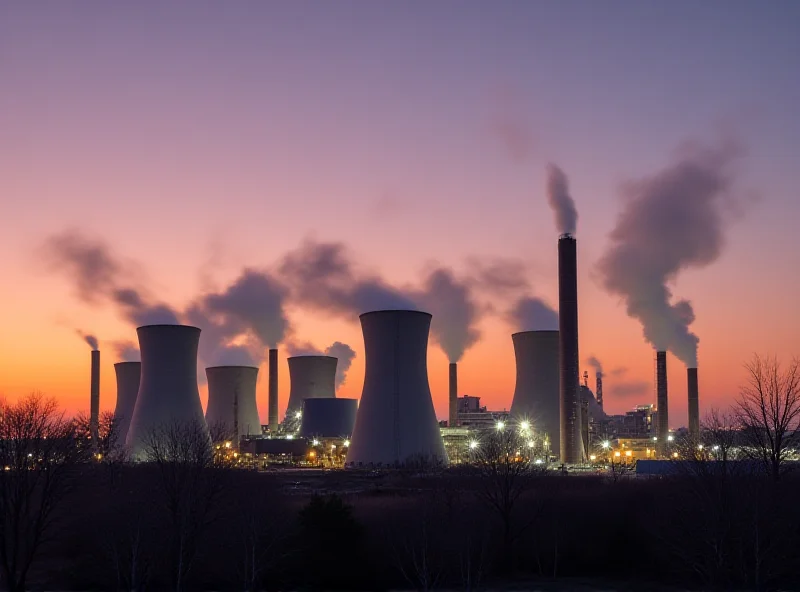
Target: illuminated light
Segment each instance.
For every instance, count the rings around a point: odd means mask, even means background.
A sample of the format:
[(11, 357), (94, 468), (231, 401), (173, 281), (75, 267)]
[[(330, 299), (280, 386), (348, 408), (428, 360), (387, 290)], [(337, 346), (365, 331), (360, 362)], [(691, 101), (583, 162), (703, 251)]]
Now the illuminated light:
[(718, 451), (719, 449), (719, 445), (714, 445), (712, 449), (715, 451)]
[(658, 439), (657, 437), (653, 437), (653, 441), (657, 441)]
[(469, 448), (472, 450), (476, 449), (478, 446), (478, 442), (474, 440), (473, 440), (469, 442)]
[(602, 442), (602, 448), (604, 449), (608, 449), (610, 446), (610, 442), (607, 440)]
[(672, 458), (678, 458), (678, 456), (679, 456), (677, 452), (674, 452), (672, 456), (674, 457)]
[(622, 454), (618, 451), (617, 450), (614, 454), (615, 457), (620, 457), (621, 455)]
[(527, 443), (527, 445), (529, 448), (533, 448), (535, 444), (533, 440), (529, 440)]
[(504, 429), (505, 425), (503, 421), (498, 421), (495, 426), (498, 431), (502, 431)]
[(314, 439), (312, 442), (313, 447), (314, 446), (318, 446), (320, 442), (319, 441), (318, 439)]
[(238, 457), (238, 453), (236, 452), (234, 452), (233, 455), (234, 458), (237, 458)]
[(349, 440), (345, 440), (343, 444), (345, 448), (346, 447), (349, 447), (350, 443), (350, 441)]
[(309, 457), (314, 458), (316, 455), (315, 450), (314, 452), (313, 450), (309, 452)]
[(28, 455), (27, 455), (29, 458), (33, 456), (32, 453), (28, 453)]
[(593, 454), (594, 455), (590, 455), (590, 459), (591, 461), (595, 461), (597, 457)]
[(295, 419), (300, 419), (302, 417), (302, 413), (301, 411), (297, 411), (295, 414)]
[(632, 455), (632, 451), (629, 450), (625, 452), (626, 457), (631, 457)]
[(293, 440), (294, 438), (295, 437), (291, 434), (290, 434), (286, 436), (286, 439), (289, 440)]
[(698, 446), (698, 450), (703, 450), (704, 448), (705, 447), (701, 444), (699, 445)]
[(231, 442), (229, 441), (227, 442), (225, 442), (225, 447), (229, 449), (230, 447), (231, 449)]
[(332, 450), (334, 450), (338, 447), (334, 444), (332, 444), (331, 447)]
[(538, 465), (543, 463), (542, 459), (536, 459), (534, 463)]
[(674, 440), (674, 436), (673, 435), (669, 435), (667, 438), (668, 441), (672, 441)]
[(521, 421), (520, 427), (521, 431), (526, 432), (530, 429), (530, 423), (527, 421), (523, 421), (522, 423)]

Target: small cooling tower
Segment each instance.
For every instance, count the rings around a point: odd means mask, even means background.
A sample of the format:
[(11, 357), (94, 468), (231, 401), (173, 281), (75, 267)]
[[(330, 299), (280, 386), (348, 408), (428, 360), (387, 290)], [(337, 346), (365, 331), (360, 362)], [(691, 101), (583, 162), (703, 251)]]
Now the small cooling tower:
[(117, 396), (114, 417), (117, 424), (118, 434), (118, 442), (123, 445), (125, 444), (134, 411), (140, 383), (141, 362), (120, 362), (114, 364), (117, 386)]
[(304, 400), (318, 398), (335, 398), (335, 378), (338, 358), (329, 356), (307, 355), (309, 356), (296, 356), (288, 358), (288, 362), (290, 378), (290, 391), (286, 414), (294, 413), (302, 410)]
[(243, 436), (254, 435), (259, 437), (262, 433), (256, 400), (256, 388), (258, 368), (246, 366), (218, 366), (205, 368), (208, 382), (208, 403), (205, 417), (209, 428), (224, 430), (225, 435), (237, 441)]
[(518, 332), (512, 335), (516, 362), (516, 384), (510, 412), (511, 418), (530, 421), (536, 433), (547, 436), (550, 443), (550, 453), (556, 456), (560, 455), (560, 402), (559, 353), (559, 332), (554, 330)]
[(423, 461), (448, 462), (434, 409), (427, 374), (427, 349), (431, 314), (415, 311), (390, 310), (364, 313), (360, 317), (365, 346), (365, 372), (364, 385), (346, 461), (349, 466), (390, 466)]
[(302, 407), (302, 418), (299, 433), (299, 437), (310, 438), (316, 437), (323, 438), (349, 438), (352, 433), (356, 418), (358, 403), (356, 399), (342, 398), (309, 398), (304, 400)]
[(145, 460), (147, 441), (163, 429), (173, 427), (185, 429), (193, 424), (207, 431), (197, 384), (197, 355), (200, 333), (200, 328), (181, 325), (150, 325), (137, 328), (141, 358), (141, 374), (139, 390), (126, 442), (134, 459)]

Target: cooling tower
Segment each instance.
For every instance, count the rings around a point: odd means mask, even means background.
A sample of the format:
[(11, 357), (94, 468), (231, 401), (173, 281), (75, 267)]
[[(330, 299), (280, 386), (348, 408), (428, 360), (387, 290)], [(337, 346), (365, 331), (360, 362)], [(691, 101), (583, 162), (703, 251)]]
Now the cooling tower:
[(117, 424), (118, 434), (118, 442), (123, 445), (125, 444), (134, 411), (140, 383), (141, 362), (121, 362), (114, 365), (117, 385), (117, 396), (114, 417)]
[(90, 396), (90, 435), (93, 441), (97, 446), (99, 435), (99, 419), (100, 375), (100, 352), (94, 349), (91, 353), (91, 373)]
[(549, 452), (557, 457), (560, 453), (559, 338), (558, 330), (518, 332), (512, 335), (516, 362), (516, 384), (510, 411), (511, 417), (530, 421), (537, 433), (547, 435), (551, 444)]
[(270, 432), (274, 434), (278, 429), (279, 422), (278, 415), (278, 361), (277, 357), (278, 349), (270, 349), (268, 353), (268, 379), (269, 383), (268, 390), (268, 424)]
[(657, 449), (661, 455), (664, 455), (667, 448), (668, 437), (669, 433), (668, 412), (667, 366), (666, 355), (666, 351), (658, 351), (656, 355), (656, 373), (657, 395)]
[(578, 315), (577, 290), (577, 264), (576, 241), (570, 234), (564, 234), (559, 239), (558, 245), (559, 273), (559, 326), (560, 348), (560, 453), (561, 461), (565, 463), (578, 463), (583, 461), (580, 415), (579, 390)]
[(209, 428), (219, 428), (236, 442), (243, 436), (253, 435), (260, 436), (262, 432), (256, 401), (256, 388), (258, 368), (246, 366), (219, 366), (205, 368), (208, 382), (208, 403), (205, 417)]
[(197, 355), (200, 333), (200, 328), (181, 325), (150, 325), (137, 328), (141, 358), (141, 374), (139, 390), (126, 442), (134, 459), (144, 460), (147, 440), (164, 428), (175, 426), (183, 429), (193, 423), (207, 431), (197, 385)]
[(431, 315), (423, 312), (392, 310), (363, 313), (360, 317), (365, 346), (365, 372), (364, 385), (346, 461), (349, 466), (396, 465), (424, 460), (448, 462), (434, 409), (427, 374), (427, 349)]
[(335, 379), (338, 360), (336, 357), (316, 355), (307, 356), (296, 356), (288, 358), (290, 381), (290, 392), (288, 404), (286, 409), (287, 415), (302, 410), (304, 400), (318, 398), (335, 398)]
[(689, 432), (694, 439), (698, 439), (700, 435), (699, 400), (697, 368), (687, 368), (688, 392), (688, 410)]
[(302, 418), (299, 433), (300, 437), (310, 438), (314, 437), (325, 438), (349, 438), (352, 433), (356, 418), (358, 403), (356, 399), (344, 398), (310, 398), (303, 401), (302, 410)]
[(448, 422), (448, 427), (455, 427), (458, 425), (457, 406), (458, 400), (457, 371), (457, 363), (449, 363), (449, 394), (448, 401), (449, 405)]

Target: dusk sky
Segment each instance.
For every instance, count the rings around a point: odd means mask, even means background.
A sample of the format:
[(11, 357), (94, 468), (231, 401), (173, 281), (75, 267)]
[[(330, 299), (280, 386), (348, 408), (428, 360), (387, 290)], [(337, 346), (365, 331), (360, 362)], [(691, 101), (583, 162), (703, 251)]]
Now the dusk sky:
[[(0, 7), (0, 265), (0, 394), (12, 398), (37, 390), (56, 397), (69, 412), (89, 408), (89, 349), (75, 330), (97, 335), (103, 353), (101, 407), (114, 409), (113, 341), (135, 339), (135, 329), (108, 300), (82, 301), (69, 274), (46, 264), (41, 251), (47, 240), (68, 230), (105, 245), (125, 266), (125, 282), (180, 311), (208, 291), (224, 291), (246, 266), (274, 270), (286, 253), (311, 240), (344, 243), (360, 271), (402, 288), (415, 288), (434, 265), (448, 267), (461, 279), (497, 261), (524, 263), (527, 294), (557, 306), (557, 227), (546, 197), (547, 164), (553, 162), (565, 171), (577, 210), (581, 373), (592, 354), (605, 365), (606, 409), (617, 413), (654, 400), (654, 350), (618, 295), (606, 292), (597, 269), (634, 184), (658, 175), (686, 154), (689, 144), (738, 147), (726, 171), (727, 191), (719, 213), (723, 242), (719, 255), (668, 277), (674, 298), (690, 300), (697, 318), (689, 328), (699, 337), (700, 412), (732, 402), (744, 377), (742, 364), (756, 352), (788, 360), (800, 351), (797, 298), (800, 288), (797, 222), (800, 218), (800, 3), (793, 1), (440, 2), (5, 2)], [(479, 339), (460, 360), (459, 393), (480, 396), (490, 408), (509, 408), (514, 388), (512, 333), (520, 329), (506, 318), (514, 298), (478, 285), (473, 295), (481, 310)], [(340, 396), (360, 396), (364, 371), (363, 342), (357, 316), (334, 315), (289, 299), (286, 308), (292, 330), (280, 347), (281, 411), (288, 397), (287, 344), (309, 342), (322, 350), (338, 339), (357, 352)], [(670, 421), (673, 428), (686, 424), (685, 365), (669, 355)], [(429, 353), (429, 378), (438, 416), (447, 416), (447, 357), (433, 341)], [(266, 366), (262, 366), (257, 402), (266, 424)]]

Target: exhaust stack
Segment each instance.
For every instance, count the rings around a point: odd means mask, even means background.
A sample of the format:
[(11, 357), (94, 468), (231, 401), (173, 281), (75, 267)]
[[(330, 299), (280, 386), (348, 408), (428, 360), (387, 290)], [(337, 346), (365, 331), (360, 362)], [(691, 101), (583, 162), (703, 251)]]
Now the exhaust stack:
[(697, 368), (687, 368), (688, 392), (688, 407), (689, 429), (690, 436), (695, 439), (699, 439), (700, 433), (699, 404), (698, 379), (698, 372)]
[(577, 251), (575, 238), (568, 233), (561, 235), (558, 242), (559, 282), (560, 396), (560, 454), (561, 462), (571, 464), (583, 462), (583, 445), (581, 433), (581, 422), (579, 370), (577, 282)]
[(269, 373), (268, 378), (269, 382), (268, 391), (268, 422), (270, 433), (274, 435), (277, 432), (279, 423), (278, 418), (278, 349), (270, 349), (268, 353), (268, 367)]
[(661, 456), (666, 454), (669, 433), (668, 410), (667, 364), (665, 351), (658, 351), (656, 355), (657, 408), (657, 450)]
[(449, 406), (448, 427), (454, 427), (458, 426), (457, 408), (458, 391), (457, 380), (457, 363), (449, 363)]
[(99, 436), (99, 406), (100, 374), (100, 354), (99, 350), (92, 350), (91, 355), (91, 374), (90, 397), (90, 434), (94, 446), (97, 447)]
[(601, 409), (603, 408), (603, 392), (602, 377), (602, 373), (598, 371), (596, 374), (596, 387), (595, 391), (596, 399), (598, 404)]

